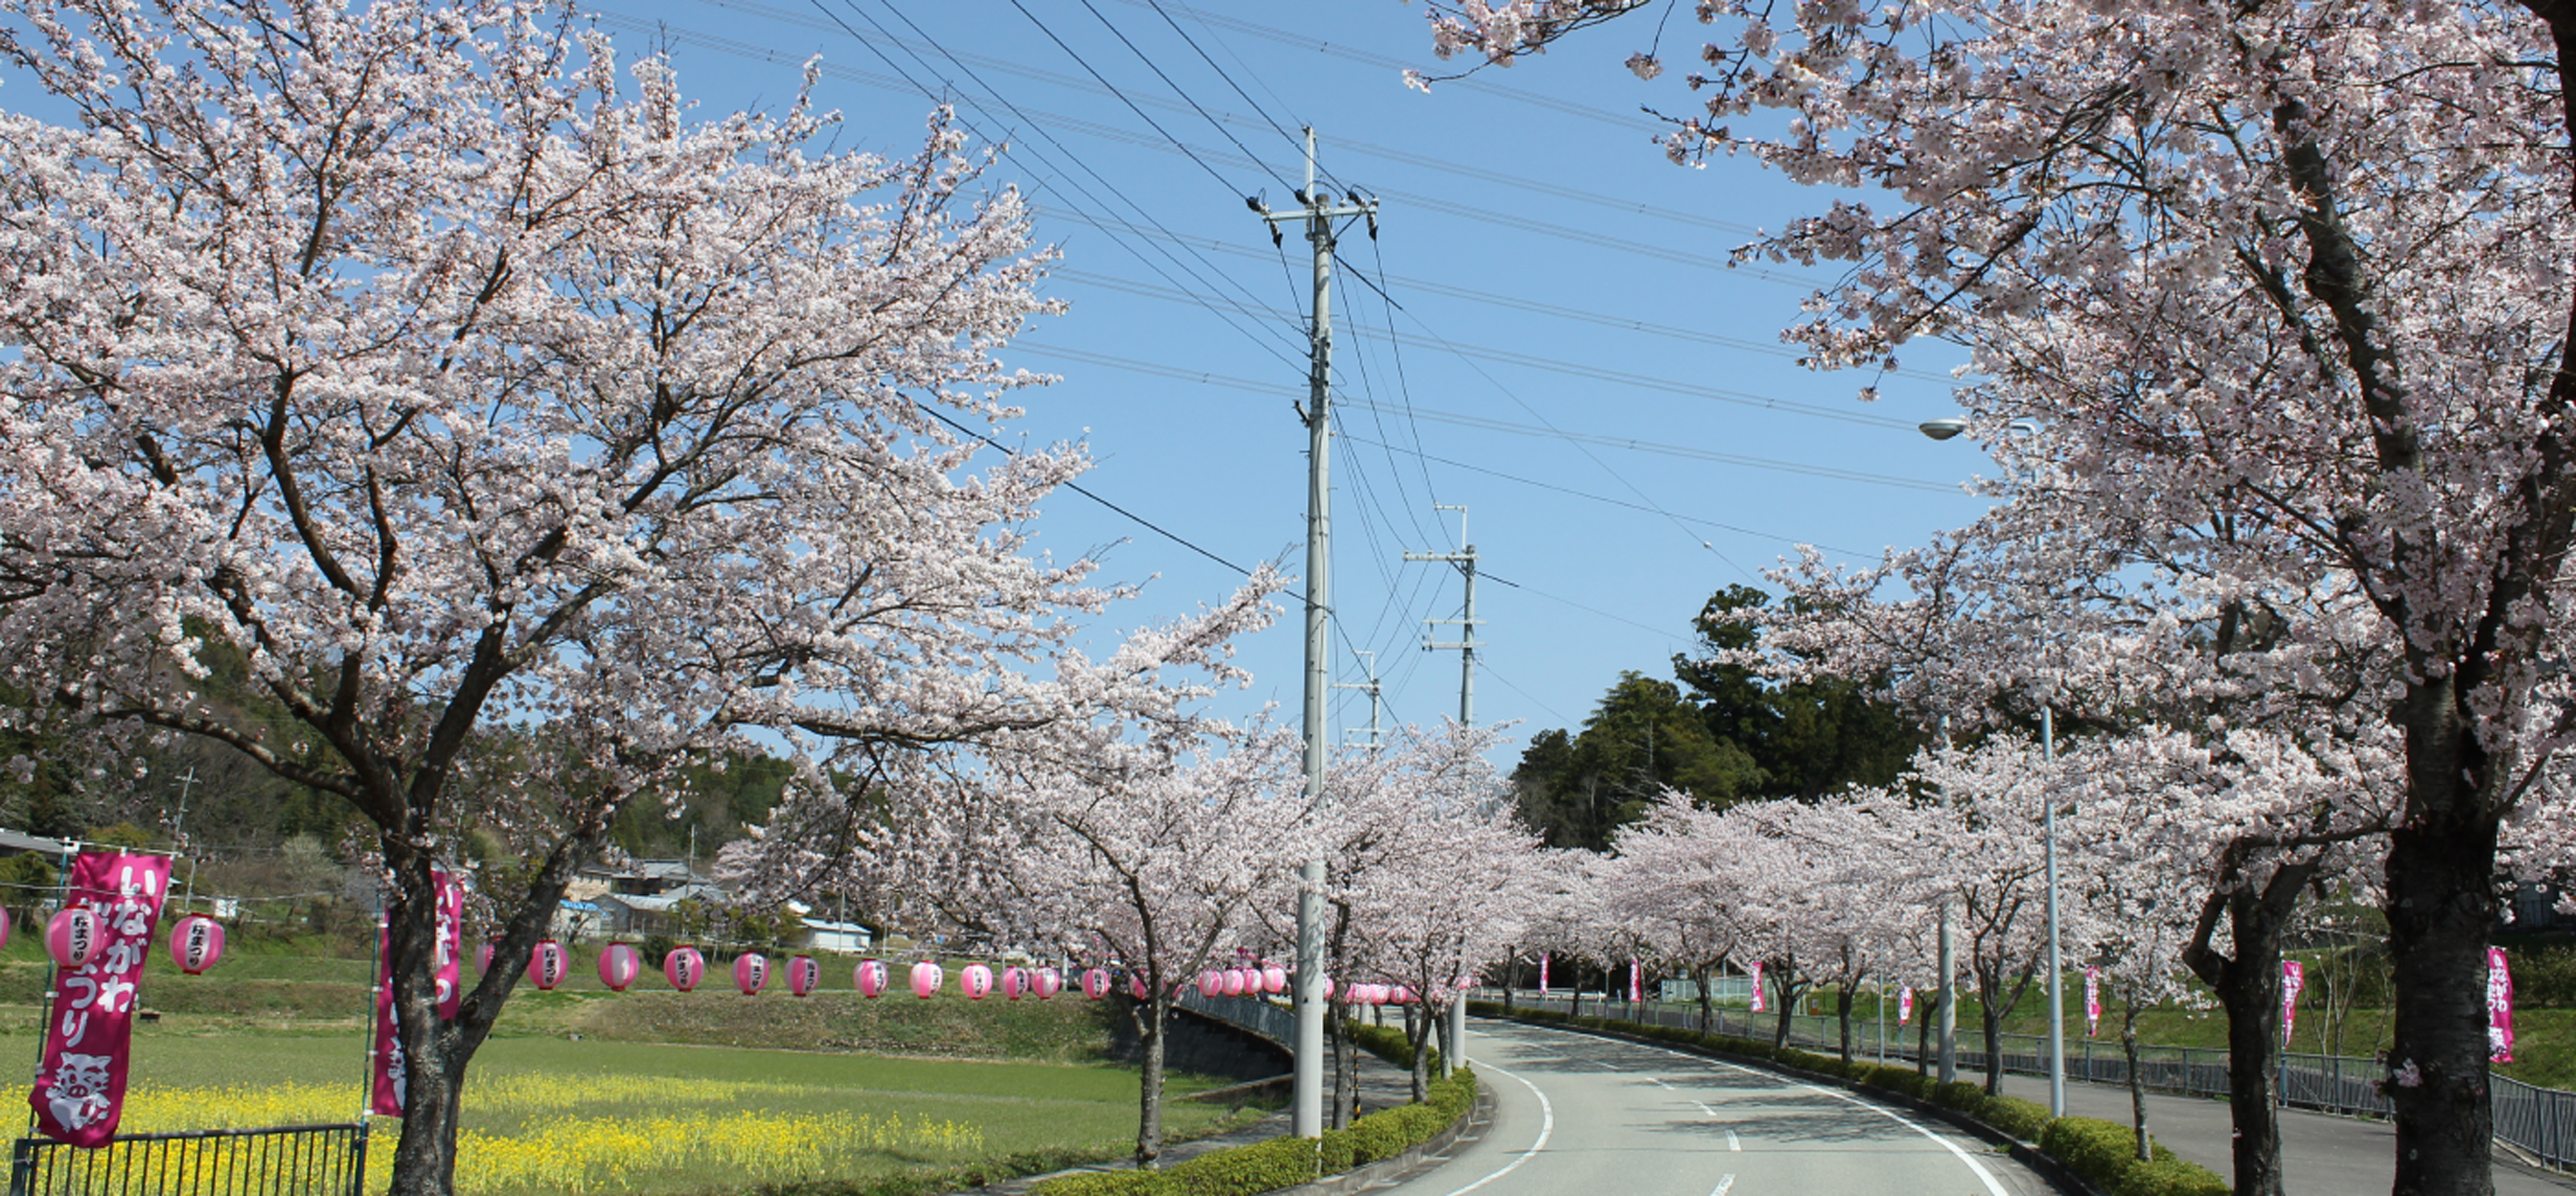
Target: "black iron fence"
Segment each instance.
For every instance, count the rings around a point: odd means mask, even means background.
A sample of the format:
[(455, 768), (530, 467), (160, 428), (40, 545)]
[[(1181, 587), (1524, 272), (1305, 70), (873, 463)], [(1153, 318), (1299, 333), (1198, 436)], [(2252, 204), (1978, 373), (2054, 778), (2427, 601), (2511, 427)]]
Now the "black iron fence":
[[(2558, 1167), (2576, 1167), (2576, 1092), (2540, 1088), (2503, 1076), (2492, 1076), (2494, 1137)], [(2387, 1118), (2391, 1107), (2376, 1086), (2386, 1073), (2380, 1061), (2364, 1057), (2286, 1053), (2278, 1080), (2285, 1105), (2358, 1117)], [(2152, 1091), (2224, 1098), (2229, 1094), (2229, 1052), (2222, 1049), (2141, 1045), (2138, 1069), (2142, 1086)], [(2078, 1036), (2067, 1041), (2066, 1069), (2069, 1079), (2124, 1087), (2129, 1083), (2128, 1061), (2117, 1043)], [(1607, 1001), (1596, 996), (1581, 1002), (1584, 1015), (1690, 1029), (1701, 1028), (1697, 1003)], [(1913, 1064), (1918, 1036), (1914, 1026), (1885, 1025), (1856, 1017), (1851, 1028), (1854, 1058)], [(2046, 1075), (2046, 1044), (2041, 1035), (1998, 1035), (2001, 1070), (2015, 1074)], [(1715, 1009), (1714, 1033), (1769, 1041), (1777, 1031), (1778, 1015), (1722, 1007)], [(1792, 1015), (1790, 1042), (1825, 1054), (1840, 1050), (1840, 1020), (1830, 1016)], [(1956, 1033), (1956, 1065), (1963, 1076), (1983, 1072), (1988, 1056), (1982, 1032), (1963, 1028)], [(1515, 992), (1515, 1006), (1568, 1012), (1570, 999)], [(1499, 1001), (1501, 993), (1487, 990), (1478, 999)]]
[(355, 1123), (242, 1130), (220, 1130), (119, 1136), (100, 1148), (83, 1149), (45, 1138), (20, 1138), (13, 1148), (9, 1196), (363, 1196), (366, 1167), (367, 1126)]

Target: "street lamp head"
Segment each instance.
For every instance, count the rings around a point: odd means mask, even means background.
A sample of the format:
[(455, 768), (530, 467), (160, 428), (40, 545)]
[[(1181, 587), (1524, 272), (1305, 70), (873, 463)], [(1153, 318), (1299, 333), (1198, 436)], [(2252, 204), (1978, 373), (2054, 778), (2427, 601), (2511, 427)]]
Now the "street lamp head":
[(1945, 417), (1925, 421), (1918, 425), (1920, 431), (1926, 436), (1937, 441), (1945, 441), (1961, 434), (1967, 430), (1969, 425), (1965, 419), (1954, 417)]

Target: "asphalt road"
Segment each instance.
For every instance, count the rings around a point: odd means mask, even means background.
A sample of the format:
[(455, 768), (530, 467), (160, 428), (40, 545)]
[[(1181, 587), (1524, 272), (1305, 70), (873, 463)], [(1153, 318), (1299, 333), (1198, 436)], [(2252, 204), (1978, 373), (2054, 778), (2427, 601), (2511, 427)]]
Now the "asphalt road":
[[(2396, 1163), (2392, 1124), (2292, 1109), (2280, 1112), (2284, 1196), (2347, 1196), (2391, 1190)], [(2149, 1094), (2147, 1099), (2149, 1133), (2179, 1156), (2227, 1176), (2233, 1173), (2229, 1147), (2233, 1134), (2228, 1104), (2214, 1099)], [(2571, 1185), (2564, 1179), (2511, 1160), (2499, 1147), (2492, 1175), (2496, 1196), (2571, 1196)], [(2131, 1124), (2130, 1097), (2124, 1088), (2069, 1082), (2067, 1100), (2069, 1114)], [(2047, 1082), (2038, 1077), (2005, 1076), (2005, 1093), (2046, 1104)]]
[(1449, 1162), (1388, 1191), (1411, 1196), (1557, 1196), (1597, 1193), (1621, 1196), (1781, 1196), (1838, 1193), (1920, 1196), (2043, 1196), (2054, 1191), (2040, 1176), (1972, 1137), (1839, 1091), (1819, 1088), (1760, 1071), (1646, 1046), (1530, 1026), (1479, 1020), (1471, 1023), (1468, 1056), (1497, 1097), (1496, 1121), (1488, 1132)]

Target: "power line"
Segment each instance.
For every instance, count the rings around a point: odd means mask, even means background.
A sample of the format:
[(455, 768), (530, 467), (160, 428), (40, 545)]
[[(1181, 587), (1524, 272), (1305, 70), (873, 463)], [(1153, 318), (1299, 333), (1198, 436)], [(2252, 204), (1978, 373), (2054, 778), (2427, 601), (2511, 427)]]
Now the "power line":
[(1479, 571), (1483, 579), (1528, 593), (1603, 618), (1622, 623), (1669, 638), (1680, 638), (1667, 628), (1660, 628), (1623, 616), (1596, 608), (1577, 601), (1543, 591), (1521, 583), (1502, 578), (1487, 571)]
[[(1776, 471), (1945, 494), (1958, 493), (1956, 484), (1716, 451), (1654, 441), (1567, 431), (1550, 423), (1524, 424), (1415, 406), (1396, 410), (1419, 419), (1479, 429), (1560, 440), (1577, 446), (1590, 445)], [(1013, 343), (1017, 349), (1072, 361), (1256, 393), (1295, 397), (1296, 388), (1205, 371), (1171, 366), (1022, 339)], [(1374, 400), (1345, 395), (1336, 402), (1365, 407), (1378, 406)]]
[[(1906, 432), (1915, 430), (1910, 421), (1852, 410), (1621, 371), (1488, 346), (1452, 344), (1433, 337), (1369, 328), (1353, 328), (1355, 335), (1448, 350), (1461, 355), (1613, 383), (1754, 407)], [(1058, 269), (1055, 275), (1145, 297), (1192, 302), (1206, 302), (1186, 293), (1170, 291), (1151, 284), (1073, 269)], [(1287, 319), (1292, 313), (1258, 304), (1237, 309), (1248, 315)]]
[[(1065, 487), (1165, 538), (1239, 574), (1250, 576), (1254, 571), (1230, 560), (1077, 483), (1065, 481)], [(1019, 457), (1018, 452), (982, 432), (975, 430), (926, 404), (915, 404), (917, 408), (948, 426), (1013, 458)]]

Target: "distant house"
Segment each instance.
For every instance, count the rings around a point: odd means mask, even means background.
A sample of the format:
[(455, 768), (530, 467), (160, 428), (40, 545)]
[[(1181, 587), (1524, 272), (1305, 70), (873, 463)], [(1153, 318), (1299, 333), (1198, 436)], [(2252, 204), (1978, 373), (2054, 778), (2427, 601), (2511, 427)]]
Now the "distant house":
[(694, 899), (700, 906), (711, 906), (721, 903), (729, 896), (724, 890), (708, 883), (692, 883), (647, 894), (611, 892), (590, 899), (601, 913), (603, 933), (621, 935), (682, 935), (680, 904)]
[(33, 853), (59, 857), (66, 849), (66, 844), (59, 840), (41, 837), (13, 830), (0, 829), (0, 856)]
[(789, 945), (806, 950), (854, 954), (865, 952), (874, 946), (875, 934), (872, 928), (859, 923), (835, 921), (805, 916), (798, 921), (804, 930), (802, 941)]

